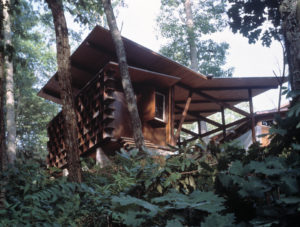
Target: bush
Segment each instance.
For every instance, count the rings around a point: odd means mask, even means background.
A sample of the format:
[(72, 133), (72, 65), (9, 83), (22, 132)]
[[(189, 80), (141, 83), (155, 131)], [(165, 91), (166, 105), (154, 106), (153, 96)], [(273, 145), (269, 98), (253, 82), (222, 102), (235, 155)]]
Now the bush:
[(247, 151), (229, 143), (221, 146), (216, 144), (196, 144), (176, 149), (178, 153), (169, 157), (153, 156), (146, 157), (140, 156), (136, 149), (128, 152), (123, 150), (115, 157), (114, 164), (101, 170), (89, 160), (82, 160), (85, 182), (81, 184), (70, 183), (63, 177), (53, 178), (44, 167), (34, 160), (19, 160), (16, 165), (1, 173), (1, 188), (5, 188), (6, 201), (5, 205), (6, 209), (0, 210), (0, 226), (153, 226), (296, 226), (300, 220), (300, 105), (295, 105), (290, 111), (285, 119), (279, 119), (277, 124), (272, 130), (272, 141), (268, 147), (262, 148), (256, 143)]

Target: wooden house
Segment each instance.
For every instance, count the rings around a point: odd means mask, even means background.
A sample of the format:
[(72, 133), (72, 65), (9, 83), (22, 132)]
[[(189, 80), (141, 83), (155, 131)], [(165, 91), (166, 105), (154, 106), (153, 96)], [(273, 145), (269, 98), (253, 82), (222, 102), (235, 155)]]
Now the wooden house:
[[(129, 66), (129, 71), (136, 96), (140, 117), (142, 122), (143, 132), (148, 147), (162, 150), (166, 148), (167, 144), (180, 143), (179, 132), (175, 136), (175, 131), (189, 133), (192, 137), (189, 141), (208, 136), (219, 131), (226, 135), (226, 129), (246, 121), (255, 122), (252, 103), (252, 97), (264, 92), (269, 89), (277, 88), (278, 83), (275, 77), (237, 78), (215, 78), (207, 77), (167, 58), (130, 40), (123, 38)], [(122, 89), (116, 55), (112, 39), (109, 31), (97, 25), (71, 56), (72, 70), (72, 84), (77, 111), (78, 125), (78, 137), (80, 154), (96, 157), (97, 151), (101, 150), (102, 154), (110, 154), (118, 148), (133, 145), (132, 132), (127, 106)], [(66, 163), (66, 154), (63, 139), (63, 119), (60, 112), (48, 125), (49, 140), (48, 145), (49, 154), (47, 160), (49, 166), (63, 167)], [(39, 96), (57, 103), (61, 103), (56, 73), (39, 92)], [(196, 133), (182, 127), (183, 123), (204, 121), (215, 126), (214, 130), (203, 133)], [(224, 108), (228, 108), (244, 116), (236, 122), (225, 123)], [(217, 112), (221, 112), (223, 117), (222, 124), (211, 120), (206, 117)], [(239, 109), (234, 105), (246, 101), (250, 103), (250, 112)]]

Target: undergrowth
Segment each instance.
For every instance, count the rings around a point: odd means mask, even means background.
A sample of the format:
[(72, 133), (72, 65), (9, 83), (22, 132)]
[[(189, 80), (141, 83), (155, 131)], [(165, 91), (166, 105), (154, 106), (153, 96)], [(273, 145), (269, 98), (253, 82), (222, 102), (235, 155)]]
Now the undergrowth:
[(212, 143), (207, 145), (200, 143), (178, 148), (176, 154), (166, 157), (151, 155), (146, 158), (140, 156), (136, 149), (126, 153), (123, 149), (116, 156), (112, 165), (101, 169), (91, 160), (82, 160), (84, 183), (78, 184), (68, 182), (65, 177), (53, 178), (46, 169), (33, 159), (19, 159), (15, 166), (1, 173), (1, 187), (5, 189), (5, 209), (0, 210), (0, 226), (154, 226), (297, 226), (300, 220), (300, 105), (298, 104), (289, 111), (286, 118), (282, 119), (278, 118), (277, 123), (271, 131), (272, 140), (268, 147), (264, 148), (255, 143), (247, 151), (230, 143), (219, 145)]

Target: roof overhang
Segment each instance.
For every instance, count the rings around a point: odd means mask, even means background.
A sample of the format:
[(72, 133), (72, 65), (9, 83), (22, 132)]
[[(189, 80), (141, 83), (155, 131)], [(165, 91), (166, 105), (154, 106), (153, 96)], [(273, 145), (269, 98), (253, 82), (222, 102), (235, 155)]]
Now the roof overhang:
[[(97, 25), (71, 56), (71, 63), (72, 85), (74, 93), (75, 94), (105, 66), (109, 61), (117, 62), (117, 59), (113, 42), (110, 31)], [(207, 79), (205, 76), (190, 69), (155, 52), (128, 39), (123, 37), (123, 41), (126, 53), (128, 63), (132, 68), (137, 68), (156, 73), (180, 78), (183, 82), (191, 80)], [(56, 73), (41, 90), (38, 95), (44, 98), (55, 102), (60, 103), (58, 82)]]
[[(178, 107), (183, 108), (190, 90), (194, 91), (189, 111), (190, 112), (207, 116), (220, 111), (221, 107), (220, 102), (234, 105), (249, 100), (249, 91), (250, 89), (253, 97), (270, 89), (277, 88), (279, 84), (277, 78), (273, 77), (269, 77), (215, 78), (209, 79), (205, 76), (190, 69), (159, 54), (132, 41), (123, 37), (123, 41), (127, 57), (128, 64), (130, 65), (129, 70), (132, 81), (137, 83), (140, 82), (158, 84), (166, 87), (175, 85), (175, 103)], [(74, 95), (77, 95), (80, 90), (101, 70), (105, 67), (113, 67), (118, 71), (118, 65), (112, 62), (117, 62), (117, 59), (113, 42), (109, 31), (97, 25), (71, 56), (71, 64), (72, 86)], [(57, 103), (61, 103), (60, 96), (57, 72), (38, 93), (39, 96)], [(215, 102), (200, 95), (196, 91), (200, 91), (211, 97), (219, 102)], [(196, 119), (188, 114), (187, 121), (192, 121)], [(180, 111), (177, 112), (176, 119), (180, 118)]]

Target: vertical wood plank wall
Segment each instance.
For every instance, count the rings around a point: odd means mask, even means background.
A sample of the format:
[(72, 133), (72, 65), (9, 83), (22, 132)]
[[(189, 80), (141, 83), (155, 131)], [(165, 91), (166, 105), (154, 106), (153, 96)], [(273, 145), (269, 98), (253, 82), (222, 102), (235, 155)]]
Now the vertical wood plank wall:
[[(100, 146), (111, 141), (115, 141), (122, 137), (132, 137), (133, 134), (124, 94), (120, 85), (116, 78), (115, 71), (106, 70), (101, 72), (85, 86), (75, 98), (75, 102), (77, 109), (76, 113), (78, 121), (78, 138), (80, 155), (86, 155), (93, 156), (93, 151)], [(136, 91), (138, 105), (143, 128), (143, 132), (145, 139), (150, 141), (155, 144), (164, 146), (170, 141), (172, 128), (172, 117), (170, 111), (171, 106), (170, 104), (169, 89), (164, 89), (163, 92), (166, 96), (166, 122), (163, 124), (158, 124), (151, 121), (149, 117), (149, 111), (152, 116), (155, 112), (155, 89), (148, 85), (138, 85)], [(63, 120), (61, 111), (48, 125), (48, 132), (49, 140), (47, 145), (49, 153), (47, 157), (47, 165), (61, 168), (66, 165), (66, 154), (63, 135)]]

